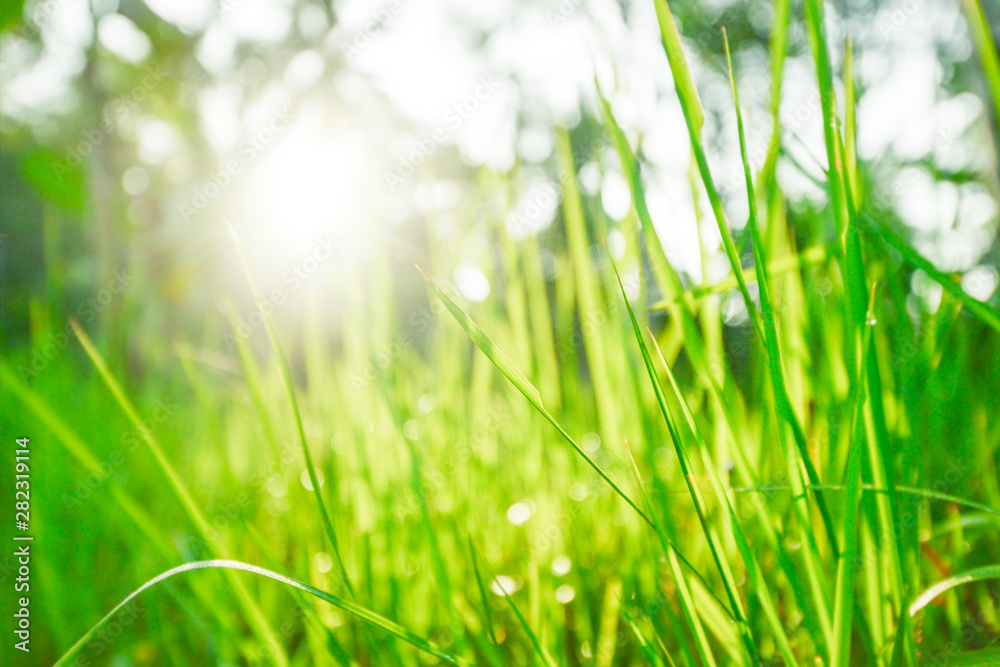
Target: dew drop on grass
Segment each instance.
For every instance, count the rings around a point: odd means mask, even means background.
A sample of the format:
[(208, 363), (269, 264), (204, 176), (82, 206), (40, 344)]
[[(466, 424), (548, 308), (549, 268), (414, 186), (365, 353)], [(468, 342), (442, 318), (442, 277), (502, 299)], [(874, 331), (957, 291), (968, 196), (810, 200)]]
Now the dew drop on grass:
[[(302, 484), (306, 489), (311, 491), (314, 490), (311, 480), (309, 476), (308, 470), (303, 470), (300, 476), (300, 480)], [(319, 470), (316, 470), (316, 475), (321, 488), (324, 486), (325, 480), (323, 473)]]
[(584, 450), (590, 453), (597, 451), (601, 446), (601, 438), (595, 433), (586, 433), (581, 440), (581, 445)]
[(572, 586), (563, 584), (555, 590), (555, 599), (562, 604), (566, 604), (572, 601), (575, 597), (575, 590)]
[(507, 519), (513, 524), (518, 526), (523, 524), (535, 514), (535, 505), (531, 500), (526, 500), (514, 504), (507, 509)]
[(505, 575), (498, 575), (491, 583), (491, 590), (497, 595), (502, 597), (505, 593), (508, 595), (512, 595), (520, 589), (520, 583), (512, 577)]
[(877, 323), (877, 319), (873, 313), (868, 313), (866, 321), (866, 325), (873, 326)]
[(319, 552), (315, 554), (315, 561), (318, 572), (325, 573), (331, 570), (333, 563), (331, 556), (327, 553), (323, 552)]
[(432, 394), (424, 394), (418, 399), (417, 404), (418, 409), (423, 413), (427, 413), (433, 410), (436, 405), (436, 397)]
[(555, 576), (561, 577), (567, 574), (571, 570), (572, 564), (571, 559), (563, 554), (553, 559), (551, 570)]

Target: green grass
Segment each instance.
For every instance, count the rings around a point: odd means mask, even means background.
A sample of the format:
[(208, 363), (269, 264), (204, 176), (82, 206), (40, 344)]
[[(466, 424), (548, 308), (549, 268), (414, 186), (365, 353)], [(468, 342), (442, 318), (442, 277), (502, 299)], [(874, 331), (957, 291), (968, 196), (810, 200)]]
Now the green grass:
[[(360, 279), (350, 256), (303, 287), (303, 318), (292, 327), (280, 311), (262, 316), (264, 332), (227, 350), (218, 342), (240, 319), (230, 302), (201, 339), (150, 343), (144, 371), (73, 322), (76, 339), (39, 374), (25, 378), (19, 371), (33, 350), (14, 350), (0, 364), (6, 426), (36, 443), (37, 589), (35, 627), (38, 664), (85, 664), (119, 654), (123, 664), (285, 664), (686, 665), (917, 665), (947, 654), (951, 664), (995, 665), (1000, 627), (1000, 420), (1000, 311), (965, 294), (955, 276), (936, 269), (865, 199), (855, 143), (854, 77), (841, 75), (846, 100), (836, 100), (838, 65), (831, 61), (821, 0), (805, 0), (801, 27), (809, 38), (823, 114), (827, 206), (806, 216), (790, 211), (775, 172), (785, 139), (777, 125), (759, 174), (751, 168), (736, 76), (725, 44), (749, 210), (746, 236), (734, 239), (701, 135), (705, 116), (668, 2), (654, 4), (692, 150), (692, 195), (706, 195), (732, 274), (716, 284), (691, 284), (671, 265), (647, 207), (639, 152), (616, 120), (609, 90), (600, 89), (602, 131), (619, 157), (634, 204), (624, 221), (610, 221), (576, 183), (582, 129), (557, 128), (554, 163), (563, 191), (560, 215), (542, 238), (511, 239), (499, 213), (477, 230), (504, 252), (480, 257), (494, 291), (484, 303), (466, 304), (446, 277), (463, 256), (456, 244), (433, 242), (420, 268), (394, 267), (392, 249), (376, 245), (376, 276)], [(774, 119), (795, 7), (780, 1), (775, 12), (770, 110)], [(943, 286), (941, 307), (912, 318), (906, 300), (915, 268)], [(262, 304), (255, 268), (236, 241), (230, 251), (247, 273), (225, 298)], [(982, 9), (966, 2), (992, 93), (998, 85)], [(513, 202), (522, 174), (483, 174), (482, 190)], [(36, 351), (61, 324), (39, 303), (31, 334)], [(742, 299), (749, 319), (741, 328), (723, 323), (721, 298)], [(426, 283), (426, 299), (400, 307), (396, 295), (412, 283)], [(620, 256), (601, 248), (612, 229), (626, 240)], [(552, 276), (543, 272), (543, 246), (563, 268)], [(160, 420), (155, 401), (166, 398), (180, 407)], [(135, 603), (139, 614), (125, 627), (120, 610)], [(130, 308), (150, 307), (147, 296), (133, 292)], [(626, 285), (637, 274), (639, 299)], [(332, 339), (327, 319), (342, 323)]]

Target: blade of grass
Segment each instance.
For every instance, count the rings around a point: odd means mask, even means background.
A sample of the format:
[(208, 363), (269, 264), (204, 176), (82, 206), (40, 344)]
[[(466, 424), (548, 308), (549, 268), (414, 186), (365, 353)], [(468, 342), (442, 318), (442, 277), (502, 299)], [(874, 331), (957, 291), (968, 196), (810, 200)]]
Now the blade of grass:
[(560, 434), (573, 448), (613, 490), (633, 508), (647, 524), (653, 525), (651, 521), (634, 502), (596, 463), (576, 442), (547, 410), (542, 404), (539, 392), (496, 345), (462, 309), (438, 286), (434, 280), (429, 278), (421, 271), (431, 287), (475, 344), (546, 420), (555, 427)]
[[(723, 28), (724, 44), (736, 116), (742, 164), (745, 176), (749, 210), (748, 222), (757, 270), (757, 274), (763, 324), (762, 342), (766, 350), (777, 410), (789, 427), (811, 484), (819, 484), (819, 475), (809, 455), (804, 433), (791, 401), (785, 381), (777, 330), (770, 294), (770, 280), (767, 270), (767, 263), (759, 227), (754, 186), (747, 151), (745, 132), (729, 47), (728, 36)], [(816, 494), (815, 499), (821, 515), (833, 553), (837, 556), (838, 548), (832, 518), (822, 494)], [(753, 304), (748, 301), (747, 308), (752, 310)]]
[(373, 626), (381, 629), (425, 652), (453, 665), (464, 666), (470, 663), (446, 651), (435, 644), (407, 630), (401, 626), (365, 608), (299, 581), (273, 571), (239, 561), (224, 559), (215, 559), (204, 561), (193, 561), (168, 570), (149, 580), (131, 593), (117, 605), (83, 636), (55, 663), (55, 667), (65, 664), (84, 647), (97, 632), (112, 619), (118, 611), (146, 590), (176, 575), (191, 571), (206, 569), (221, 569), (229, 571), (245, 571), (274, 580), (319, 598)]
[(936, 583), (917, 596), (908, 608), (910, 617), (914, 617), (937, 597), (951, 589), (961, 585), (977, 581), (992, 579), (1000, 579), (1000, 565), (989, 565), (969, 570), (949, 577)]
[(528, 636), (530, 641), (544, 664), (548, 667), (556, 667), (556, 663), (543, 647), (528, 623), (504, 587), (498, 583), (496, 575), (493, 571), (491, 566), (479, 547), (474, 538), (470, 538), (476, 552), (482, 560), (490, 576), (492, 582), (495, 582), (517, 618), (520, 624)]
[(645, 483), (640, 473), (631, 449), (626, 441), (626, 448), (628, 452), (633, 472), (635, 476), (644, 502), (653, 518), (655, 531), (659, 539), (662, 548), (667, 558), (668, 564), (678, 589), (682, 611), (693, 633), (698, 654), (705, 665), (715, 667), (717, 663), (707, 638), (701, 618), (697, 611), (691, 591), (691, 586), (679, 564), (674, 546), (668, 538), (648, 494)]
[(306, 437), (302, 419), (289, 368), (270, 315), (271, 310), (265, 306), (257, 287), (241, 243), (232, 225), (227, 218), (226, 223), (261, 317), (276, 360), (279, 378), (291, 408), (308, 475), (326, 534), (334, 551), (343, 581), (351, 597), (356, 597), (339, 548), (339, 541), (323, 500), (321, 488)]
[(649, 352), (613, 260), (612, 265), (615, 271), (639, 347), (663, 417), (666, 423), (690, 494), (705, 536), (708, 541), (714, 562), (722, 578), (732, 612), (735, 616), (744, 645), (753, 663), (758, 664), (760, 660), (757, 648), (749, 627), (737, 590), (736, 582), (729, 564), (725, 557), (722, 544), (716, 531), (709, 522), (707, 506), (699, 488), (693, 481), (693, 471), (684, 443), (677, 429), (676, 422), (668, 405)]
[(873, 320), (875, 288), (873, 284), (869, 301), (869, 322), (864, 331), (863, 352), (857, 372), (859, 390), (854, 407), (853, 428), (845, 480), (846, 492), (844, 500), (843, 537), (844, 548), (839, 558), (834, 613), (834, 641), (831, 646), (830, 667), (843, 667), (849, 664), (852, 630), (852, 618), (854, 611), (854, 572), (858, 539), (858, 526), (863, 443), (865, 436), (863, 432), (863, 417), (866, 395), (862, 381), (867, 371), (868, 353)]
[(655, 339), (649, 331), (652, 341), (667, 375), (675, 397), (680, 406), (686, 422), (694, 435), (696, 444), (703, 457), (703, 465), (707, 472), (719, 504), (726, 514), (729, 526), (742, 559), (747, 569), (748, 577), (762, 607), (767, 621), (770, 626), (780, 653), (786, 664), (792, 667), (797, 663), (784, 628), (762, 572), (737, 518), (730, 499), (719, 477), (714, 463), (709, 456), (708, 447), (670, 367), (663, 356)]
[(1000, 311), (990, 305), (976, 299), (964, 291), (960, 283), (952, 276), (938, 269), (928, 260), (921, 255), (904, 240), (886, 225), (880, 223), (870, 214), (863, 212), (862, 217), (869, 227), (890, 247), (900, 253), (905, 262), (925, 273), (953, 297), (957, 299), (967, 310), (996, 331), (1000, 333)]
[(665, 50), (688, 131), (691, 146), (720, 234), (727, 257), (737, 281), (739, 290), (743, 297), (753, 326), (761, 340), (765, 340), (760, 314), (756, 308), (743, 275), (742, 267), (726, 221), (722, 201), (711, 174), (706, 153), (701, 140), (701, 130), (703, 122), (703, 111), (683, 51), (674, 20), (666, 0), (654, 0), (655, 9)]
[(969, 27), (979, 54), (994, 108), (995, 118), (1000, 118), (1000, 56), (993, 38), (992, 33), (980, 0), (962, 0), (962, 5), (965, 11)]

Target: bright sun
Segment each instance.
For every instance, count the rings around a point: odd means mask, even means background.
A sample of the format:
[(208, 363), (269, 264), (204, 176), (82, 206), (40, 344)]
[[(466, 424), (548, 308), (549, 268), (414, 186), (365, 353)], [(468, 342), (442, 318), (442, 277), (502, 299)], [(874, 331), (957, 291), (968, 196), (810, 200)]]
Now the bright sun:
[(370, 210), (367, 206), (365, 191), (366, 156), (358, 140), (351, 136), (338, 135), (319, 127), (317, 123), (300, 122), (285, 136), (279, 137), (258, 170), (247, 196), (249, 212), (269, 241), (282, 246), (273, 248), (277, 256), (306, 251), (320, 240), (332, 237), (340, 247), (357, 247), (368, 234)]

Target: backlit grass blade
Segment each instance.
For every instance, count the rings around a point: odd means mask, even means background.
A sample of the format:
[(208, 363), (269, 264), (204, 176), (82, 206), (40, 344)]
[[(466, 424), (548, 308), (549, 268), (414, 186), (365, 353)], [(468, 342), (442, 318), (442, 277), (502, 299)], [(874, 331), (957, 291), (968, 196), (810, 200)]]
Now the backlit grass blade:
[[(665, 664), (658, 654), (655, 647), (647, 640), (632, 618), (625, 607), (623, 606), (622, 611), (628, 625), (633, 632), (639, 645), (641, 650), (649, 664), (655, 667), (665, 667)], [(672, 659), (667, 655), (671, 667), (675, 667)]]
[(628, 182), (634, 207), (640, 223), (640, 230), (647, 252), (653, 275), (663, 294), (665, 304), (679, 320), (684, 336), (684, 345), (695, 366), (706, 370), (708, 365), (702, 334), (698, 327), (693, 313), (694, 299), (685, 299), (681, 279), (667, 258), (647, 206), (639, 161), (613, 114), (610, 102), (606, 99), (600, 86), (595, 85), (601, 101), (604, 121), (620, 159), (625, 176)]
[[(846, 492), (844, 500), (843, 527), (843, 547), (838, 564), (837, 584), (834, 613), (834, 641), (831, 647), (830, 667), (845, 667), (849, 664), (854, 606), (854, 573), (858, 539), (858, 512), (859, 508), (863, 445), (865, 437), (864, 428), (864, 411), (866, 394), (863, 382), (867, 370), (868, 354), (872, 325), (868, 324), (864, 331), (861, 359), (857, 374), (858, 391), (854, 408), (853, 427), (845, 479)], [(870, 317), (865, 321), (873, 322), (875, 287), (873, 286), (869, 303)]]
[(655, 7), (665, 50), (674, 79), (680, 103), (688, 130), (691, 148), (717, 224), (726, 254), (746, 305), (752, 323), (761, 340), (765, 339), (763, 328), (760, 317), (743, 276), (742, 267), (728, 227), (720, 195), (714, 183), (701, 139), (701, 129), (703, 122), (703, 113), (683, 51), (673, 18), (666, 0), (654, 0)]
[(470, 557), (479, 592), (484, 614), (484, 622), (489, 637), (494, 646), (498, 645), (494, 629), (494, 625), (489, 606), (487, 588), (481, 575), (476, 557), (474, 544), (470, 536), (468, 542)]
[(724, 513), (741, 557), (747, 569), (748, 577), (759, 600), (766, 619), (772, 631), (779, 650), (786, 664), (793, 667), (797, 662), (761, 569), (736, 516), (735, 511), (716, 470), (715, 464), (710, 458), (707, 445), (669, 365), (663, 356), (655, 339), (650, 331), (650, 336), (663, 366), (673, 391), (674, 396), (680, 406), (686, 422), (694, 435), (697, 446), (702, 455), (704, 468), (707, 472), (718, 502)]
[(936, 583), (917, 596), (908, 608), (909, 616), (914, 617), (937, 597), (946, 592), (958, 586), (977, 581), (992, 579), (1000, 579), (1000, 565), (993, 565), (976, 568), (954, 575)]
[(962, 0), (969, 27), (981, 61), (994, 109), (995, 117), (1000, 117), (1000, 59), (987, 18), (980, 0)]
[[(763, 329), (761, 339), (766, 351), (770, 376), (774, 390), (776, 408), (791, 431), (810, 483), (815, 485), (820, 483), (819, 475), (809, 454), (804, 432), (789, 395), (785, 380), (777, 330), (770, 293), (770, 280), (767, 270), (767, 261), (759, 228), (755, 193), (747, 151), (745, 132), (728, 43), (728, 38), (724, 33), (724, 43), (736, 116), (742, 164), (745, 178), (749, 209), (748, 223), (756, 263)], [(835, 555), (838, 549), (832, 518), (823, 496), (817, 492), (815, 497), (829, 540)], [(752, 303), (748, 302), (746, 307), (753, 308)], [(731, 262), (739, 259), (732, 257)]]
[(55, 667), (66, 664), (113, 618), (116, 613), (146, 590), (176, 575), (191, 571), (206, 569), (216, 569), (244, 571), (274, 580), (319, 598), (358, 618), (374, 627), (379, 628), (423, 651), (453, 665), (463, 666), (469, 664), (467, 661), (446, 651), (435, 644), (407, 630), (401, 626), (365, 608), (299, 581), (273, 571), (239, 561), (224, 559), (190, 562), (168, 570), (154, 577), (132, 592), (109, 612), (83, 636), (55, 663)]
[(680, 100), (692, 134), (699, 136), (704, 122), (704, 114), (694, 81), (686, 62), (679, 33), (667, 0), (655, 0), (655, 9), (664, 49), (668, 59)]
[[(267, 403), (263, 387), (263, 380), (252, 351), (249, 342), (245, 337), (234, 334), (235, 345), (240, 359), (248, 392), (263, 433), (276, 463), (280, 471), (282, 458), (276, 430)], [(230, 309), (229, 315), (230, 323), (234, 331), (237, 332), (238, 320), (234, 309)]]
[[(47, 402), (19, 379), (4, 360), (0, 360), (0, 380), (52, 433), (59, 444), (89, 473), (103, 479), (105, 475), (97, 458), (79, 435), (51, 408)], [(119, 482), (112, 477), (111, 493), (115, 502), (134, 523), (141, 533), (165, 555), (174, 554), (175, 550), (146, 511), (139, 505)]]
[(642, 519), (651, 525), (651, 521), (642, 511), (576, 442), (547, 410), (543, 405), (538, 391), (484, 332), (479, 327), (436, 283), (433, 279), (428, 279), (429, 284), (434, 291), (475, 344), (546, 420), (556, 428), (562, 436), (605, 482), (639, 514)]
[(683, 475), (693, 502), (705, 536), (708, 541), (714, 562), (722, 578), (732, 612), (735, 617), (746, 649), (754, 664), (759, 662), (758, 651), (750, 630), (739, 596), (734, 576), (727, 560), (719, 537), (708, 521), (708, 510), (700, 489), (693, 481), (693, 472), (684, 442), (681, 437), (661, 386), (647, 346), (628, 299), (616, 267), (612, 261), (638, 344), (663, 417), (667, 425)]
[[(830, 254), (826, 246), (818, 245), (806, 249), (796, 254), (771, 259), (767, 266), (768, 275), (772, 277), (791, 273), (807, 267), (821, 265), (829, 259)], [(734, 276), (730, 275), (716, 283), (705, 286), (697, 286), (682, 292), (672, 300), (665, 299), (655, 302), (650, 306), (650, 310), (663, 310), (683, 300), (693, 307), (698, 301), (712, 295), (721, 294), (739, 287)], [(743, 270), (744, 279), (749, 282), (757, 278), (757, 267), (751, 267)]]
[(352, 598), (356, 596), (340, 551), (338, 538), (323, 500), (321, 488), (306, 437), (302, 419), (286, 358), (282, 349), (270, 314), (271, 310), (265, 306), (257, 287), (241, 243), (231, 223), (227, 220), (227, 225), (252, 292), (256, 306), (264, 323), (265, 329), (275, 357), (281, 385), (285, 392), (292, 412), (307, 471), (325, 531), (335, 554), (343, 581)]
[[(556, 134), (556, 150), (563, 193), (562, 207), (569, 255), (574, 267), (573, 274), (578, 304), (577, 312), (582, 321), (595, 321), (605, 313), (589, 249), (592, 245), (588, 238), (588, 227), (576, 177), (576, 170), (568, 131), (561, 129)], [(612, 381), (614, 370), (609, 363), (608, 342), (610, 338), (607, 331), (597, 327), (583, 327), (582, 332), (586, 356), (592, 379), (591, 383), (595, 396), (602, 436), (612, 442), (620, 442), (621, 434), (618, 396)]]

